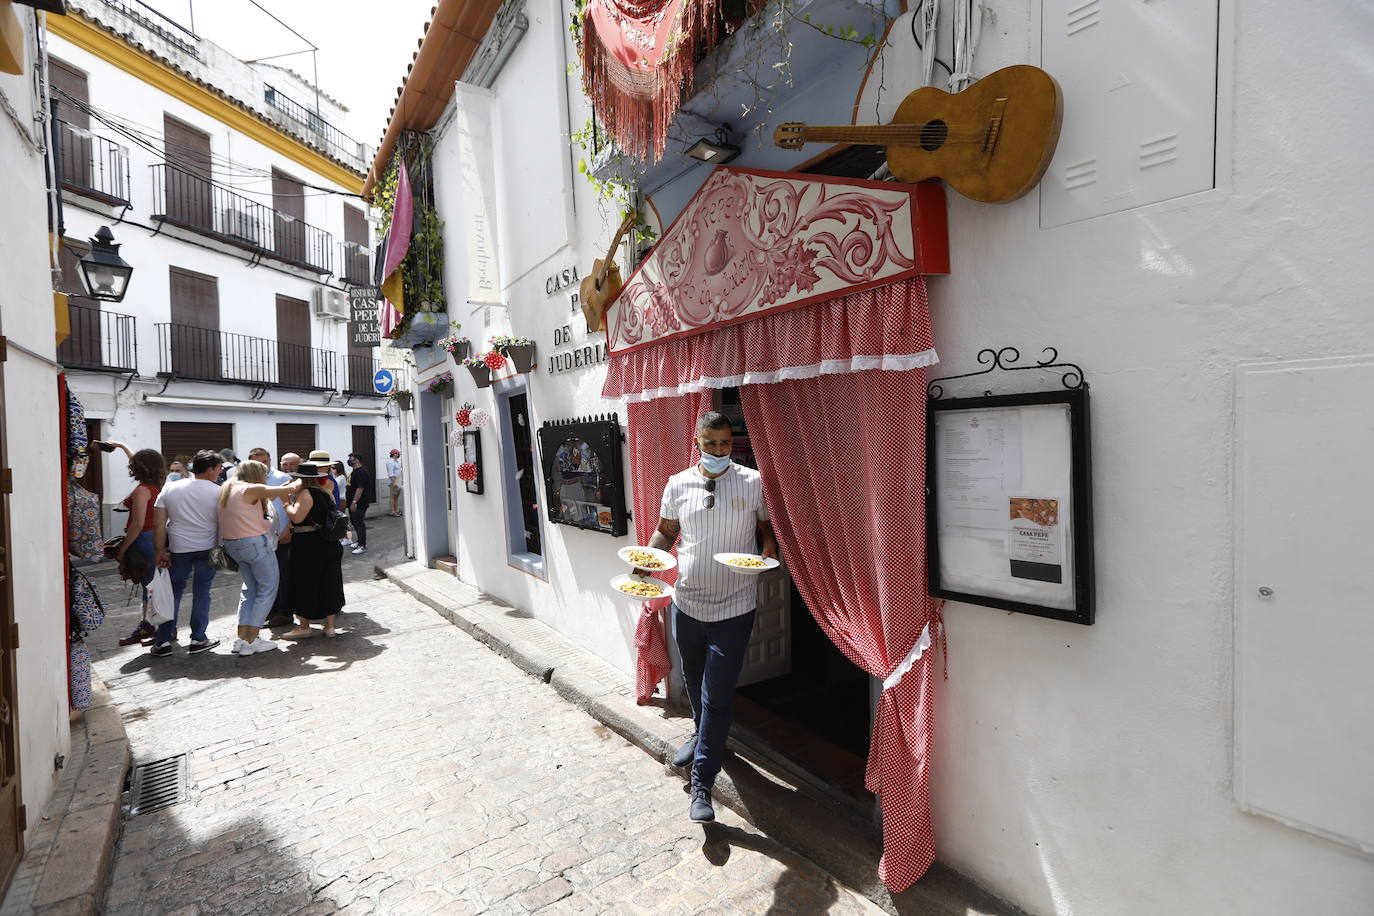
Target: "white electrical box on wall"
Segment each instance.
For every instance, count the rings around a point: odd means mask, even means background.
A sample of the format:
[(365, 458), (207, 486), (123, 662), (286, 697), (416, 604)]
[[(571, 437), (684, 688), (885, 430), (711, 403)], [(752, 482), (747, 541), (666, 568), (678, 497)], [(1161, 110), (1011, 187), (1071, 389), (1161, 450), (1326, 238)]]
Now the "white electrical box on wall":
[(1188, 3), (1124, 2), (1117, 0), (1043, 0), (1041, 7), (1041, 66), (1059, 81), (1065, 95), (1063, 129), (1053, 161), (1041, 184), (1040, 227), (1050, 228), (1212, 189), (1215, 185), (1219, 5), (1217, 0), (1194, 0)]

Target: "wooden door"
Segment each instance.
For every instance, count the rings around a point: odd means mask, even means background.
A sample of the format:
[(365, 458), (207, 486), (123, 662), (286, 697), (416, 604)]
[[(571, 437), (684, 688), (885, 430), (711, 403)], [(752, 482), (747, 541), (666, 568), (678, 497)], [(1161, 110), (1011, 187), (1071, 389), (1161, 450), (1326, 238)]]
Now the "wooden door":
[[(8, 458), (8, 433), (4, 412), (0, 409), (0, 896), (8, 887), (23, 851), (22, 840), (26, 820), (20, 793), (15, 656), (17, 645), (17, 632), (14, 622), (14, 598), (10, 567), (11, 526), (9, 497), (12, 488)], [(5, 374), (0, 364), (0, 405), (6, 404)], [(59, 401), (64, 429), (66, 404), (64, 395)], [(36, 396), (32, 391), (25, 396)]]
[(171, 323), (168, 329), (172, 372), (180, 376), (213, 380), (223, 378), (219, 329), (219, 314), (216, 278), (175, 267), (170, 267), (171, 297)]
[(304, 264), (309, 262), (306, 248), (304, 189), (303, 183), (273, 167), (272, 172), (274, 251), (284, 259)]
[(311, 341), (311, 325), (310, 306), (306, 301), (277, 294), (276, 299), (277, 340), (277, 380), (279, 384), (290, 387), (304, 388), (313, 385), (310, 345)]
[(353, 425), (352, 430), (352, 453), (358, 455), (371, 475), (371, 483), (367, 497), (369, 501), (376, 502), (376, 488), (377, 470), (375, 436), (375, 428), (370, 425)]
[(169, 115), (164, 115), (164, 144), (166, 164), (164, 170), (165, 215), (170, 219), (187, 226), (211, 231), (215, 230), (211, 182), (211, 142), (209, 134), (199, 130)]
[(792, 584), (785, 564), (777, 569), (761, 574), (758, 578), (756, 619), (738, 685), (743, 686), (790, 673), (792, 669), (791, 600)]
[(62, 181), (90, 189), (93, 185), (94, 142), (89, 135), (90, 121), (89, 115), (80, 105), (89, 103), (87, 73), (54, 57), (49, 57), (49, 74), (54, 98), (57, 102), (57, 117), (71, 129), (60, 130), (60, 170)]

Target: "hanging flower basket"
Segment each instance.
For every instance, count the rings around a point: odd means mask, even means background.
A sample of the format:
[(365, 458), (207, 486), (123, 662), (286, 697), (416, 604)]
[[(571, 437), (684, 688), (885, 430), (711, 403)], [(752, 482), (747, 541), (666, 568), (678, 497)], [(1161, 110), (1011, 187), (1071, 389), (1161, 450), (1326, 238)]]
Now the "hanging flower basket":
[(481, 388), (487, 388), (491, 386), (491, 371), (481, 360), (469, 361), (475, 358), (469, 357), (464, 363), (466, 368), (471, 374), (476, 387)]
[(491, 342), (492, 349), (508, 357), (513, 365), (517, 373), (528, 373), (534, 368), (535, 356), (535, 345), (531, 339), (519, 337), (496, 337)]
[(438, 345), (452, 355), (456, 361), (462, 364), (463, 360), (471, 354), (471, 343), (468, 337), (449, 336), (439, 340)]
[(386, 397), (396, 403), (400, 411), (410, 411), (412, 407), (412, 392), (408, 390), (394, 390), (388, 393)]
[(445, 372), (436, 376), (429, 381), (426, 387), (427, 392), (433, 394), (446, 394), (451, 391), (453, 384), (453, 377), (451, 372)]

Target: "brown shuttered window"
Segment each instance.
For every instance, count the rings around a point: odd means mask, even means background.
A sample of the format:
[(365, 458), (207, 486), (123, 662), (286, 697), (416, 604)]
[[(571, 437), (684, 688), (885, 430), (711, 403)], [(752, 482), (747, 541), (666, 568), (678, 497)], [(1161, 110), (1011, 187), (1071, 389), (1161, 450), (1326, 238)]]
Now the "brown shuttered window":
[(163, 421), (161, 425), (161, 450), (167, 462), (188, 456), (193, 456), (202, 449), (220, 450), (233, 447), (233, 425), (226, 423), (175, 422)]
[(272, 173), (272, 185), (274, 216), (274, 250), (282, 258), (300, 263), (307, 263), (306, 240), (304, 220), (304, 184), (274, 167)]
[(366, 217), (362, 210), (345, 204), (344, 208), (344, 278), (347, 282), (362, 285), (369, 285), (372, 279), (369, 264), (369, 241)]
[(314, 424), (277, 423), (276, 428), (276, 456), (279, 463), (282, 456), (291, 453), (298, 455), (303, 461), (307, 460), (310, 453), (316, 449), (317, 429)]
[(278, 367), (278, 382), (286, 386), (303, 388), (312, 386), (311, 355), (311, 327), (310, 306), (306, 301), (285, 296), (279, 294), (276, 299)]
[(60, 171), (63, 182), (85, 188), (92, 188), (94, 179), (94, 143), (86, 132), (90, 127), (89, 114), (75, 103), (89, 104), (87, 74), (71, 65), (50, 56), (49, 69), (53, 97), (57, 102), (57, 117), (75, 130), (62, 130), (59, 134)]
[(219, 309), (216, 278), (175, 267), (170, 267), (170, 284), (171, 323), (167, 329), (173, 372), (179, 376), (215, 380), (223, 377), (219, 331)]
[(211, 183), (211, 144), (209, 135), (169, 115), (164, 114), (164, 150), (167, 164), (164, 170), (166, 216), (171, 220), (192, 227), (212, 231), (216, 229), (213, 217)]
[(73, 367), (81, 366), (100, 367), (104, 365), (100, 303), (85, 296), (85, 290), (79, 275), (78, 260), (89, 252), (88, 246), (65, 240), (58, 256), (62, 272), (61, 291), (69, 294), (69, 306), (70, 334), (58, 347), (58, 359), (64, 366)]

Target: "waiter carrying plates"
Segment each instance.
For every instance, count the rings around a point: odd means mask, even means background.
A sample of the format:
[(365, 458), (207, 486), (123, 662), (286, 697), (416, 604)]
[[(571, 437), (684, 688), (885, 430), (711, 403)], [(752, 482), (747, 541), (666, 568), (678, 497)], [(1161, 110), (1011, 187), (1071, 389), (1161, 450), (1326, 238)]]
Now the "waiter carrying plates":
[(762, 557), (775, 558), (779, 550), (764, 500), (760, 473), (731, 462), (733, 435), (729, 419), (717, 411), (707, 411), (699, 420), (694, 441), (701, 454), (699, 463), (671, 477), (665, 487), (657, 529), (647, 546), (668, 551), (681, 536), (678, 548), (679, 574), (670, 608), (673, 634), (682, 659), (684, 679), (691, 704), (696, 733), (674, 753), (674, 766), (691, 766), (690, 819), (698, 824), (715, 820), (710, 793), (722, 763), (733, 713), (734, 695), (756, 615), (757, 580), (734, 573), (712, 559), (717, 552), (752, 553), (758, 539), (762, 541)]

